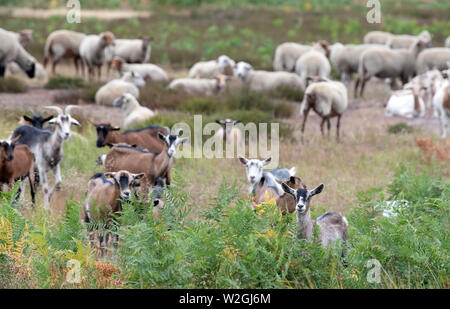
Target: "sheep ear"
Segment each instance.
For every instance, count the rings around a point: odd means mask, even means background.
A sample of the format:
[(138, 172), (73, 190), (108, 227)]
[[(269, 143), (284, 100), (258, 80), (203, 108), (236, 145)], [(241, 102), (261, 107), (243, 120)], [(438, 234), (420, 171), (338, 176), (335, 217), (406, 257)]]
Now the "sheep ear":
[(267, 159), (263, 161), (263, 166), (264, 166), (268, 165), (271, 161), (271, 157), (267, 158)]
[(239, 155), (238, 158), (240, 162), (244, 165), (247, 165), (248, 161), (248, 159), (246, 159), (246, 158)]
[(289, 187), (286, 183), (282, 183), (281, 185), (284, 191), (285, 192), (292, 195), (296, 198), (296, 191)]
[(321, 183), (319, 186), (314, 189), (310, 191), (310, 195), (311, 197), (315, 195), (319, 194), (323, 191), (324, 187), (323, 183), (322, 185)]

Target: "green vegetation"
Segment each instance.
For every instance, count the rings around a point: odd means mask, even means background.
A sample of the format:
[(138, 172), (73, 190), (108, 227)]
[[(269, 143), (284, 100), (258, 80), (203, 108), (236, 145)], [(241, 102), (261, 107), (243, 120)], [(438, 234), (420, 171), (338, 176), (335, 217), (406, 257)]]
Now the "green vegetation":
[(28, 85), (19, 79), (12, 77), (7, 77), (5, 78), (0, 78), (0, 93), (4, 92), (9, 93), (21, 93), (26, 92), (28, 89)]
[(394, 125), (389, 126), (388, 129), (388, 133), (392, 134), (407, 133), (412, 133), (414, 129), (413, 127), (403, 122), (401, 122)]
[(66, 77), (60, 76), (62, 77), (52, 77), (47, 83), (44, 87), (44, 88), (51, 89), (70, 89), (83, 87), (85, 83), (82, 79), (78, 78)]

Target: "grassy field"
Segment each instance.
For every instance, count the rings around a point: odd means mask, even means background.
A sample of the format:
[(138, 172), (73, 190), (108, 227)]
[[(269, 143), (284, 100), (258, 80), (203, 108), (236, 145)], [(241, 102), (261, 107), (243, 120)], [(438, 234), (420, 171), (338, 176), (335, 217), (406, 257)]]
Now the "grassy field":
[[(436, 122), (429, 118), (419, 121), (385, 117), (383, 108), (388, 92), (382, 82), (372, 82), (367, 90), (365, 99), (352, 100), (342, 119), (342, 142), (334, 141), (334, 119), (330, 138), (320, 136), (320, 118), (311, 114), (307, 124), (305, 144), (300, 143), (299, 103), (303, 94), (294, 94), (284, 89), (263, 95), (232, 87), (223, 96), (214, 98), (192, 97), (168, 91), (161, 84), (143, 88), (141, 103), (160, 112), (150, 123), (170, 126), (182, 120), (192, 126), (194, 114), (202, 114), (205, 123), (229, 117), (248, 122), (280, 123), (280, 167), (297, 168), (297, 174), (309, 188), (324, 184), (324, 192), (313, 199), (312, 208), (314, 219), (329, 210), (345, 213), (349, 222), (349, 238), (345, 264), (337, 250), (324, 250), (316, 243), (296, 240), (295, 215), (282, 216), (270, 201), (251, 212), (245, 169), (236, 159), (177, 159), (174, 170), (174, 184), (164, 193), (165, 207), (161, 216), (155, 216), (151, 206), (134, 201), (125, 204), (119, 227), (120, 244), (106, 259), (101, 259), (89, 247), (85, 225), (80, 222), (80, 210), (86, 195), (88, 178), (103, 169), (95, 164), (97, 157), (108, 150), (95, 147), (96, 134), (91, 119), (122, 123), (119, 111), (92, 105), (93, 96), (101, 83), (90, 84), (76, 79), (58, 77), (38, 86), (11, 79), (0, 81), (0, 89), (12, 89), (18, 94), (0, 93), (0, 139), (7, 138), (17, 125), (17, 120), (31, 105), (37, 110), (48, 104), (80, 104), (80, 110), (73, 113), (83, 126), (76, 130), (83, 138), (74, 136), (64, 144), (65, 155), (62, 163), (63, 185), (51, 201), (51, 216), (42, 209), (42, 193), (39, 188), (36, 208), (31, 207), (28, 195), (23, 203), (15, 203), (15, 190), (0, 193), (0, 288), (449, 288), (450, 259), (449, 255), (450, 173), (448, 162), (435, 157), (428, 161), (415, 143), (418, 138), (428, 138), (443, 148), (445, 142), (436, 137)], [(64, 17), (53, 17), (47, 20), (2, 16), (2, 27), (12, 30), (33, 28), (36, 40), (28, 49), (40, 61), (47, 34), (56, 29), (63, 28), (90, 33), (112, 30), (119, 37), (154, 36), (151, 62), (164, 65), (171, 77), (186, 75), (188, 67), (200, 59), (209, 59), (223, 54), (252, 63), (256, 68), (270, 68), (275, 47), (283, 41), (311, 42), (317, 40), (359, 42), (369, 29), (380, 29), (401, 33), (418, 33), (424, 28), (433, 33), (435, 45), (440, 45), (450, 32), (449, 5), (439, 1), (383, 1), (383, 24), (374, 27), (365, 22), (365, 1), (340, 0), (336, 1), (216, 1), (186, 0), (154, 1), (81, 1), (83, 7), (91, 9), (139, 8), (154, 13), (149, 19), (105, 20), (89, 19), (78, 25), (66, 24)], [(397, 211), (398, 215), (390, 218), (381, 216), (384, 207), (392, 200), (406, 200), (409, 207)], [(68, 260), (80, 262), (81, 280), (78, 284), (67, 282)], [(379, 283), (370, 283), (366, 278), (371, 267), (365, 263), (376, 258), (382, 266)], [(27, 6), (46, 9), (60, 6), (61, 1), (25, 1)], [(74, 77), (73, 68), (62, 65), (60, 73)], [(14, 2), (15, 6), (25, 5), (21, 0)], [(0, 6), (11, 4), (0, 0)]]

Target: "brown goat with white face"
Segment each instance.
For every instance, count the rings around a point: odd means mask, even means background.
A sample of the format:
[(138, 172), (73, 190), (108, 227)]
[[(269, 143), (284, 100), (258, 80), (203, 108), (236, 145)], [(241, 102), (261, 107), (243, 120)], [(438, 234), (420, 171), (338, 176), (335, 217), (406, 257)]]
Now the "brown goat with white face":
[[(314, 220), (311, 219), (310, 212), (310, 201), (313, 196), (321, 193), (325, 185), (322, 184), (312, 190), (307, 190), (306, 187), (298, 189), (293, 189), (285, 183), (281, 183), (282, 187), (285, 192), (291, 195), (295, 198), (298, 224), (298, 238), (310, 240), (313, 234), (314, 223), (318, 225), (320, 229), (320, 239), (323, 246), (326, 247), (331, 245), (337, 241), (341, 240), (345, 244), (347, 238), (348, 222), (344, 215), (333, 212), (328, 212)], [(344, 253), (344, 248), (342, 251), (342, 256)]]
[(171, 162), (173, 155), (175, 155), (177, 146), (187, 141), (187, 138), (179, 138), (179, 135), (183, 133), (180, 129), (177, 134), (166, 136), (159, 132), (158, 133), (158, 138), (165, 144), (163, 149), (160, 153), (146, 151), (145, 149), (140, 149), (130, 146), (118, 145), (112, 148), (106, 155), (104, 159), (104, 165), (107, 172), (114, 172), (120, 170), (127, 170), (134, 173), (144, 173), (145, 175), (141, 182), (140, 192), (144, 193), (147, 188), (154, 185), (158, 177), (161, 177), (167, 174), (171, 166)]
[(23, 180), (20, 186), (21, 198), (22, 199), (24, 192), (24, 184), (23, 179), (29, 178), (31, 198), (34, 206), (35, 201), (34, 182), (34, 155), (26, 145), (15, 145), (15, 142), (20, 138), (18, 137), (11, 141), (0, 141), (0, 192), (4, 184), (6, 184), (10, 190), (17, 180)]
[[(133, 174), (127, 171), (122, 170), (115, 173), (95, 174), (88, 183), (88, 194), (82, 210), (82, 218), (85, 223), (90, 223), (94, 221), (106, 223), (107, 227), (122, 209), (121, 204), (121, 200), (129, 200), (131, 193), (130, 187), (134, 185), (136, 181), (142, 178), (145, 174)], [(109, 234), (105, 235), (99, 235), (100, 246), (102, 249), (102, 257), (104, 254), (104, 249), (108, 241)]]

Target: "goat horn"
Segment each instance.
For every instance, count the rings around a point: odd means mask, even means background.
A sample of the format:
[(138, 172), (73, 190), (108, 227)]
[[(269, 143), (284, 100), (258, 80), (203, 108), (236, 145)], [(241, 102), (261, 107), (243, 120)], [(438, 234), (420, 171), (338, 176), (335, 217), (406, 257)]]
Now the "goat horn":
[(60, 107), (56, 106), (45, 106), (44, 108), (56, 111), (59, 115), (63, 115), (64, 114), (62, 109)]
[(34, 118), (36, 115), (33, 109), (33, 108), (30, 107), (29, 110), (31, 113)]
[(46, 110), (42, 110), (40, 114), (40, 118), (41, 117), (47, 112)]
[(72, 110), (72, 109), (80, 107), (76, 105), (68, 105), (65, 109), (65, 114), (71, 115), (70, 114)]

